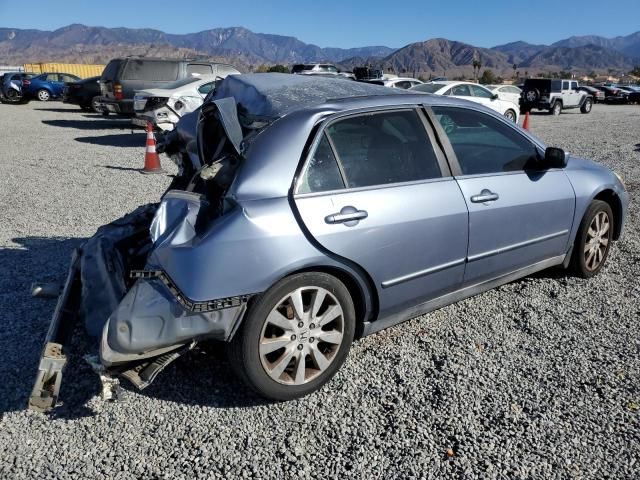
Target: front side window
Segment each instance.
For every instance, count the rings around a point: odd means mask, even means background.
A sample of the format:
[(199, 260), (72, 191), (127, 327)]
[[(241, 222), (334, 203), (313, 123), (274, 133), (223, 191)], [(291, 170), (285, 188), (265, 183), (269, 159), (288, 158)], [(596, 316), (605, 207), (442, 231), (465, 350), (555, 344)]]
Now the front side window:
[(416, 111), (412, 110), (404, 110), (354, 116), (331, 124), (326, 131), (342, 167), (347, 187), (352, 188), (437, 178), (441, 177), (441, 173), (434, 150), (426, 131)]
[(473, 85), (471, 85), (470, 88), (472, 90), (473, 94), (475, 97), (486, 98), (492, 98), (493, 94), (487, 90), (479, 86)]
[(324, 132), (322, 137), (316, 148), (316, 149), (308, 164), (298, 189), (298, 193), (302, 194), (307, 193), (321, 192), (345, 188), (338, 166), (337, 162), (330, 144)]
[(49, 73), (51, 74), (47, 74), (45, 80), (48, 82), (58, 82), (59, 77), (57, 73)]
[(578, 83), (576, 82), (571, 82), (571, 89), (576, 90), (578, 87)]
[(535, 167), (538, 157), (536, 146), (510, 126), (487, 114), (463, 108), (441, 107), (433, 107), (433, 112), (447, 134), (461, 168), (463, 175), (483, 174), (522, 171)]
[(458, 96), (471, 96), (471, 93), (468, 85), (459, 85), (452, 87), (451, 94), (451, 95)]

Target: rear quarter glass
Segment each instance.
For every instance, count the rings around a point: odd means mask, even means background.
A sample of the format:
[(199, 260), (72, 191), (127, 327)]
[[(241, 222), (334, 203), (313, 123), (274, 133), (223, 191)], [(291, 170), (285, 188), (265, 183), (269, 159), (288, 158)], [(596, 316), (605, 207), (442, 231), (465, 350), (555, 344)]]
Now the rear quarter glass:
[(101, 76), (102, 79), (107, 80), (114, 80), (117, 76), (120, 69), (121, 63), (122, 65), (122, 60), (111, 60), (105, 68)]

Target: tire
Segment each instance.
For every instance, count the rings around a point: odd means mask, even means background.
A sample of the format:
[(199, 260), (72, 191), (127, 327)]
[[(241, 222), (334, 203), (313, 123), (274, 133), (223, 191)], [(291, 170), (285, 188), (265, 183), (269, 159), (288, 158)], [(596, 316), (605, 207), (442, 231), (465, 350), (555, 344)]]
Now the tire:
[(20, 96), (18, 92), (15, 90), (11, 89), (7, 91), (7, 93), (6, 98), (11, 102), (16, 102), (18, 101)]
[(580, 109), (581, 113), (586, 114), (590, 113), (591, 109), (592, 109), (593, 103), (591, 99), (586, 99)]
[[(324, 273), (311, 272), (294, 275), (281, 280), (258, 298), (249, 308), (242, 325), (229, 345), (229, 359), (233, 369), (245, 383), (263, 397), (279, 401), (295, 399), (313, 392), (330, 380), (344, 362), (352, 343), (355, 330), (355, 309), (349, 292), (345, 285), (333, 276)], [(300, 307), (295, 305), (302, 305), (303, 316), (298, 314)], [(317, 322), (322, 322), (324, 316), (326, 323), (319, 327)], [(333, 320), (327, 321), (326, 313)], [(305, 369), (300, 367), (303, 360)]]
[(517, 116), (515, 111), (511, 109), (509, 109), (504, 113), (504, 117), (511, 121), (516, 122), (516, 120)]
[[(580, 224), (574, 245), (570, 267), (574, 274), (583, 278), (590, 278), (599, 273), (606, 261), (611, 246), (614, 227), (614, 218), (611, 208), (608, 203), (594, 199), (587, 210)], [(606, 223), (602, 220), (606, 218)]]
[(540, 94), (539, 90), (534, 88), (535, 89), (531, 89), (524, 91), (523, 96), (523, 98), (527, 103), (534, 104), (540, 99)]
[(50, 100), (51, 98), (51, 94), (48, 90), (44, 89), (41, 89), (37, 91), (36, 97), (41, 101), (46, 102)]
[(99, 107), (98, 100), (100, 97), (98, 96), (96, 96), (91, 99), (90, 109), (94, 112), (97, 113), (102, 113), (101, 109)]
[(558, 101), (556, 101), (552, 107), (550, 111), (551, 114), (555, 116), (559, 116), (561, 114), (562, 110), (562, 102)]

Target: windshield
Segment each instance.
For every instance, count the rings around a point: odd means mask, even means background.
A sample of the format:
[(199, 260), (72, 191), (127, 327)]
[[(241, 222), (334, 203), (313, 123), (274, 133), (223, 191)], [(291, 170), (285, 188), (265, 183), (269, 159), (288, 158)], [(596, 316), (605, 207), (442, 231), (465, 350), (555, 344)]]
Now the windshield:
[(443, 88), (443, 84), (428, 83), (424, 83), (426, 84), (420, 84), (411, 88), (411, 90), (413, 90), (425, 93), (434, 93), (439, 90)]

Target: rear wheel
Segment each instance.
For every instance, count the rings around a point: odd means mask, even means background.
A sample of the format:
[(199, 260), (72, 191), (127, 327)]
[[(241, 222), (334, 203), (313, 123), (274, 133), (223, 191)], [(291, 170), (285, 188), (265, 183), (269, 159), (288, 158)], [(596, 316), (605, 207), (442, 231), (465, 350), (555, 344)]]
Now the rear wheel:
[(562, 104), (560, 101), (556, 101), (550, 111), (551, 114), (555, 116), (557, 116), (561, 114), (562, 110)]
[(250, 308), (241, 327), (230, 344), (229, 355), (232, 367), (247, 384), (263, 397), (275, 400), (289, 400), (306, 395), (318, 389), (336, 373), (347, 356), (355, 332), (355, 310), (348, 289), (336, 278), (324, 273), (309, 272), (291, 276), (280, 281), (261, 296)]
[(584, 278), (589, 278), (597, 274), (605, 264), (611, 244), (614, 224), (612, 210), (606, 202), (595, 199), (590, 205), (581, 222), (576, 238), (572, 254), (571, 267), (575, 274)]
[(590, 113), (593, 104), (591, 99), (586, 99), (580, 109), (581, 113), (586, 114)]
[(51, 95), (49, 91), (45, 89), (42, 89), (37, 92), (37, 96), (38, 100), (45, 102), (50, 100), (51, 99)]
[(514, 110), (510, 109), (504, 113), (504, 117), (514, 122), (516, 121), (516, 113)]

